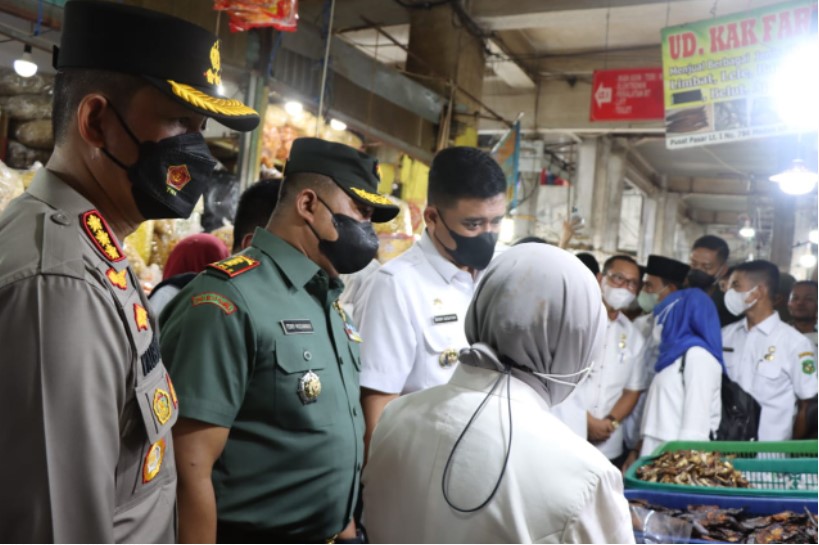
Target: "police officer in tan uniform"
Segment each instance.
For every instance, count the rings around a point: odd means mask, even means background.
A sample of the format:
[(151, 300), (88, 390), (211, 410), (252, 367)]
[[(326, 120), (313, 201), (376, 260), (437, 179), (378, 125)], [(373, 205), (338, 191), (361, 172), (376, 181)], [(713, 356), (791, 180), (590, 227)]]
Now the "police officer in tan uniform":
[(207, 116), (242, 131), (257, 126), (258, 115), (240, 102), (217, 97), (220, 69), (218, 42), (211, 33), (182, 20), (122, 4), (75, 1), (65, 7), (62, 45), (55, 53), (54, 64), (58, 71), (54, 101), (55, 151), (45, 168), (38, 172), (25, 194), (13, 201), (0, 217), (0, 344), (4, 351), (0, 363), (0, 437), (2, 468), (0, 495), (0, 540), (7, 542), (171, 542), (175, 540), (176, 473), (170, 429), (176, 421), (179, 401), (160, 357), (155, 320), (119, 242), (147, 218), (187, 217), (204, 190), (214, 164), (200, 131)]

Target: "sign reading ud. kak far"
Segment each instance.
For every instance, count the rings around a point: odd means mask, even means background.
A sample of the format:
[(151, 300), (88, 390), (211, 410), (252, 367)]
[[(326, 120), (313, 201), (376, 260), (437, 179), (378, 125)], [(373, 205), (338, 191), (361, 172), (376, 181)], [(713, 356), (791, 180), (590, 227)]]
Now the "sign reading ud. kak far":
[[(661, 33), (666, 131), (666, 144), (669, 149), (680, 148), (781, 134), (789, 131), (788, 126), (779, 118), (772, 94), (772, 82), (782, 61), (798, 44), (809, 39), (816, 40), (817, 0), (799, 0), (755, 10), (663, 29)], [(815, 66), (805, 66), (804, 70), (817, 70)]]

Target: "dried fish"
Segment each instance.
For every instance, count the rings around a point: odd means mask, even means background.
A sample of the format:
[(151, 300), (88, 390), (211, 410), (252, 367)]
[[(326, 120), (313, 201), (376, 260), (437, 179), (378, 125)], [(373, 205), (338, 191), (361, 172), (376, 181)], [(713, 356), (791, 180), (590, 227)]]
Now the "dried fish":
[(688, 450), (666, 452), (651, 462), (637, 469), (637, 477), (642, 480), (650, 482), (674, 484), (693, 486), (747, 488), (751, 486), (740, 472), (734, 468), (729, 459), (723, 459), (719, 453)]
[(730, 508), (722, 509), (715, 505), (689, 505), (685, 511), (654, 505), (637, 499), (630, 502), (666, 515), (675, 517), (690, 522), (693, 528), (692, 537), (702, 540), (735, 543), (817, 543), (817, 529), (814, 523), (815, 515), (806, 509), (804, 514), (786, 511), (765, 516), (747, 517), (743, 508)]

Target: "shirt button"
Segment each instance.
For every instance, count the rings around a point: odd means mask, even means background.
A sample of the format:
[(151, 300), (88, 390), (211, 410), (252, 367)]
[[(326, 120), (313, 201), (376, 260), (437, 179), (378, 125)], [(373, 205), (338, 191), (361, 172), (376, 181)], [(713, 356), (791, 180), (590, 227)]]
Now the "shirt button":
[(357, 407), (353, 407), (353, 411), (352, 411), (354, 416), (358, 416), (358, 412)]
[(60, 225), (67, 226), (71, 225), (71, 220), (67, 215), (62, 212), (57, 212), (51, 215), (51, 220)]
[(360, 471), (362, 467), (362, 465), (359, 461), (356, 465), (356, 471)]
[(303, 356), (305, 360), (309, 361), (312, 359), (312, 355), (310, 351), (306, 350), (303, 352)]

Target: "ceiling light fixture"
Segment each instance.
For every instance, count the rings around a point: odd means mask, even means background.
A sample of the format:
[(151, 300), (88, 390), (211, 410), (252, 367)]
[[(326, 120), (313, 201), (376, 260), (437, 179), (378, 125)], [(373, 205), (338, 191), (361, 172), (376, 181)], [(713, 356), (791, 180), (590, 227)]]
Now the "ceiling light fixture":
[(750, 220), (746, 220), (744, 226), (739, 230), (739, 234), (742, 238), (749, 239), (754, 238), (756, 233), (754, 228), (750, 225)]
[(22, 56), (14, 61), (13, 66), (16, 73), (20, 76), (26, 78), (34, 76), (37, 72), (39, 66), (33, 61), (32, 54), (32, 47), (28, 44), (24, 44), (24, 51)]
[(769, 178), (772, 182), (778, 183), (782, 191), (791, 195), (803, 195), (813, 190), (819, 180), (819, 174), (808, 170), (804, 162), (800, 159), (794, 159), (790, 167), (784, 171)]
[(337, 131), (343, 131), (347, 129), (347, 124), (340, 120), (333, 118), (330, 122), (330, 128)]
[(817, 262), (817, 257), (811, 253), (807, 253), (800, 256), (799, 261), (799, 265), (804, 268), (810, 269), (816, 266)]
[(295, 101), (289, 101), (284, 104), (284, 108), (287, 113), (291, 116), (296, 117), (300, 116), (303, 112), (303, 106), (301, 102)]

